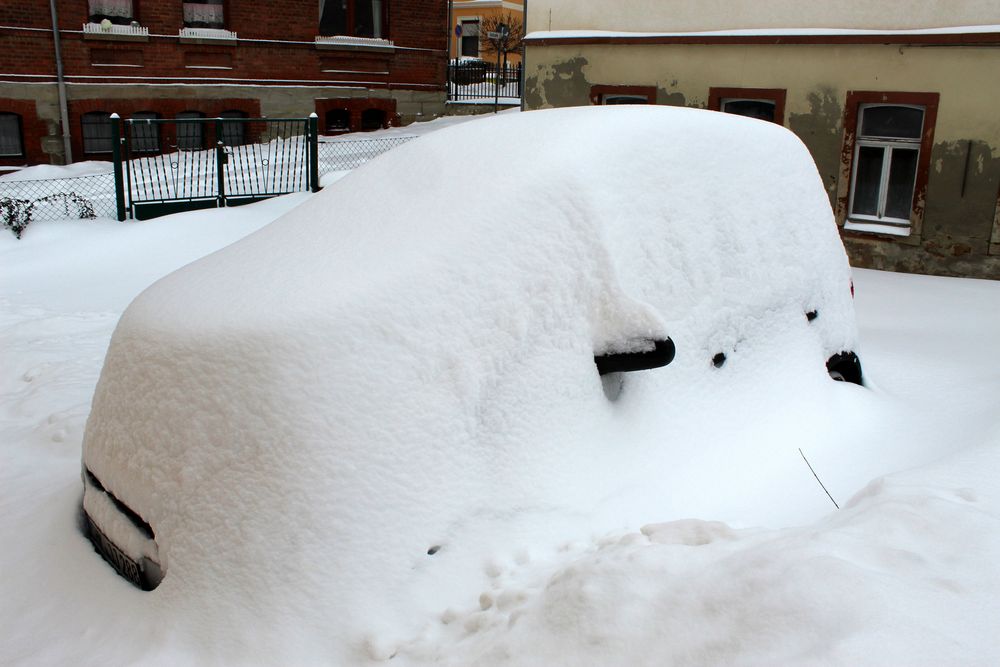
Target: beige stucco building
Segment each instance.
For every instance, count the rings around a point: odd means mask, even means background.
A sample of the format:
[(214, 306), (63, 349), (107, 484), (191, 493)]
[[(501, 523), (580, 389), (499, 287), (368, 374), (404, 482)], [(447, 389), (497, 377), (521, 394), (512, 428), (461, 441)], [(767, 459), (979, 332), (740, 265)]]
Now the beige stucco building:
[[(480, 27), (485, 20), (495, 18), (511, 17), (523, 23), (524, 0), (451, 0), (451, 21), (452, 25), (450, 55), (452, 59), (465, 57), (478, 58), (488, 58), (495, 57), (495, 52), (484, 52), (479, 38)], [(512, 51), (507, 54), (508, 62), (515, 63), (520, 61), (520, 52)]]
[(530, 0), (527, 19), (525, 107), (529, 109), (586, 104), (647, 103), (697, 107), (750, 115), (782, 124), (797, 134), (810, 149), (826, 186), (853, 265), (923, 273), (1000, 278), (1000, 5), (994, 1), (960, 0), (945, 4), (897, 0), (875, 3), (852, 0), (834, 5), (777, 0), (764, 4), (747, 0), (635, 0), (607, 13), (607, 3), (590, 0)]

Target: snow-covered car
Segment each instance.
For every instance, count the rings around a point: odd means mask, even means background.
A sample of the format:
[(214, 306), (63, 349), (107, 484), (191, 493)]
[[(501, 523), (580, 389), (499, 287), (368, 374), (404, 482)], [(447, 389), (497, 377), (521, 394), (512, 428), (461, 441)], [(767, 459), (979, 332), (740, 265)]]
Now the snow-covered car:
[[(152, 592), (147, 599), (191, 605), (192, 617), (254, 618), (229, 629), (249, 645), (253, 628), (295, 617), (295, 632), (347, 648), (382, 628), (414, 627), (503, 571), (503, 558), (530, 559), (533, 549), (662, 511), (682, 496), (707, 492), (677, 478), (702, 450), (705, 406), (746, 405), (738, 385), (759, 396), (859, 390), (829, 377), (861, 383), (850, 271), (822, 182), (807, 150), (791, 132), (770, 123), (699, 110), (640, 106), (566, 109), (504, 115), (431, 133), (365, 165), (264, 229), (155, 283), (129, 306), (114, 333), (94, 399), (83, 446), (85, 516), (93, 543), (123, 576)], [(726, 487), (774, 484), (735, 465)], [(469, 165), (470, 146), (484, 163)]]

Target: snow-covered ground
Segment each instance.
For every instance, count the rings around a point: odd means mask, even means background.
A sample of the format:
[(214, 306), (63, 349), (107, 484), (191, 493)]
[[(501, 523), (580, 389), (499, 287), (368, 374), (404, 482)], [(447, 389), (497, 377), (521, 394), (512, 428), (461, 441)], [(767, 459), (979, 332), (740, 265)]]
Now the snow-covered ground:
[[(465, 594), (466, 604), (444, 609), (417, 634), (385, 630), (362, 647), (370, 660), (401, 664), (504, 665), (823, 664), (996, 664), (1000, 659), (1000, 574), (1000, 484), (995, 480), (1000, 458), (1000, 367), (995, 360), (1000, 331), (1000, 284), (855, 270), (856, 300), (868, 389), (863, 401), (845, 393), (812, 428), (839, 433), (844, 449), (809, 459), (842, 508), (819, 518), (762, 525), (725, 525), (712, 513), (696, 516), (665, 515), (638, 530), (596, 535), (551, 549), (520, 548), (482, 563), (490, 585)], [(312, 197), (302, 193), (234, 209), (194, 212), (141, 223), (98, 221), (36, 222), (21, 241), (0, 234), (0, 496), (0, 627), (0, 664), (227, 664), (227, 636), (254, 631), (275, 637), (275, 644), (257, 656), (262, 664), (308, 663), (285, 628), (233, 628), (227, 618), (197, 619), (212, 631), (193, 638), (177, 620), (151, 615), (144, 595), (119, 578), (102, 562), (79, 531), (80, 447), (92, 395), (112, 331), (124, 307), (143, 289), (169, 272), (247, 235)], [(808, 423), (799, 434), (793, 429), (751, 430), (717, 446), (720, 467), (732, 447), (752, 448), (767, 433), (794, 454), (811, 439)], [(858, 456), (857, 443), (879, 442), (879, 456)], [(711, 488), (718, 479), (704, 471), (690, 485)], [(813, 483), (808, 467), (801, 461), (802, 477)], [(706, 406), (705, 421), (720, 418)]]

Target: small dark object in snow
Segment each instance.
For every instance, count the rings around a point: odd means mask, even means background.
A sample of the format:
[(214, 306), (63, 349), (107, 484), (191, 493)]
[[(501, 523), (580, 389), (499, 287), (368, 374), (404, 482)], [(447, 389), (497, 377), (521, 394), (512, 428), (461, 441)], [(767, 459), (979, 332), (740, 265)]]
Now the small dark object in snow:
[(437, 545), (430, 547), (427, 552), (428, 555), (433, 555), (437, 553), (440, 549), (440, 545)]
[(806, 315), (807, 321), (811, 322), (816, 319), (818, 315), (818, 311), (814, 310), (806, 313)]
[(712, 359), (713, 365), (717, 368), (721, 368), (725, 364), (727, 357), (723, 352), (718, 352)]

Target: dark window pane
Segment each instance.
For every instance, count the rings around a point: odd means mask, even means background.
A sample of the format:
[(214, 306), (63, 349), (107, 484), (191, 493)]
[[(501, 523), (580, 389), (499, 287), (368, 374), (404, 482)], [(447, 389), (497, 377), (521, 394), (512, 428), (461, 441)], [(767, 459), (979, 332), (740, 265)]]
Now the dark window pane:
[(384, 126), (385, 114), (383, 111), (376, 109), (367, 109), (362, 113), (361, 120), (361, 131), (371, 131), (380, 129)]
[(730, 100), (724, 102), (722, 110), (727, 113), (749, 117), (773, 122), (775, 117), (775, 103), (770, 101), (762, 100)]
[(382, 37), (382, 0), (355, 0), (355, 25), (354, 36), (380, 38)]
[(920, 139), (923, 119), (923, 110), (918, 108), (885, 105), (879, 106), (864, 107), (862, 112), (861, 135), (873, 137)]
[(918, 157), (918, 150), (913, 149), (893, 148), (891, 152), (888, 185), (885, 212), (885, 216), (895, 218), (909, 220), (913, 198)]
[(181, 150), (200, 150), (204, 147), (203, 136), (203, 123), (199, 122), (185, 122), (186, 119), (195, 119), (202, 118), (203, 114), (196, 112), (182, 112), (177, 115), (176, 131), (177, 137), (177, 148)]
[(341, 35), (347, 35), (347, 0), (320, 0), (320, 24), (319, 28), (320, 34), (324, 36)]
[(479, 57), (479, 20), (476, 21), (462, 21), (461, 55), (468, 57)]
[(648, 100), (645, 96), (635, 95), (611, 95), (603, 97), (603, 105), (619, 105), (642, 104), (647, 104)]
[(0, 113), (0, 156), (21, 156), (23, 153), (20, 124), (18, 115), (10, 113)]
[(882, 147), (860, 146), (855, 168), (856, 172), (854, 186), (853, 203), (851, 213), (854, 214), (876, 216), (878, 212), (878, 204), (884, 154), (886, 149)]
[(156, 123), (143, 122), (143, 120), (155, 119), (157, 115), (151, 112), (140, 112), (132, 115), (131, 132), (131, 150), (134, 152), (159, 152), (159, 127)]
[(326, 112), (326, 133), (337, 133), (348, 132), (350, 128), (350, 112), (346, 109), (336, 109)]
[(83, 115), (81, 120), (83, 144), (85, 153), (112, 153), (112, 130), (109, 112), (90, 112)]
[[(245, 144), (245, 133), (246, 123), (242, 121), (237, 121), (230, 120), (222, 122), (222, 135), (220, 139), (226, 146), (239, 146)], [(225, 111), (220, 114), (220, 117), (226, 119), (240, 119), (248, 117), (245, 113), (240, 111)]]

